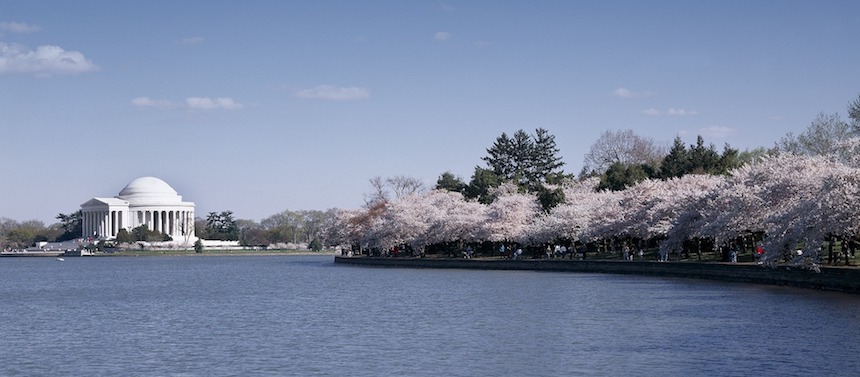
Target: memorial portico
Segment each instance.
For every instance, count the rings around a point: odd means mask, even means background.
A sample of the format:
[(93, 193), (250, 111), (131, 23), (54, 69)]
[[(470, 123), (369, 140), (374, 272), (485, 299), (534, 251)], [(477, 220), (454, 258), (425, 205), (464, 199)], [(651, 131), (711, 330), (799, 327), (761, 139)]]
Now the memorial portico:
[(83, 236), (101, 239), (114, 239), (121, 229), (129, 231), (142, 225), (151, 230), (169, 235), (174, 241), (189, 240), (196, 240), (194, 233), (194, 202), (182, 202), (182, 197), (163, 180), (153, 177), (141, 177), (132, 181), (114, 198), (95, 197), (81, 205)]

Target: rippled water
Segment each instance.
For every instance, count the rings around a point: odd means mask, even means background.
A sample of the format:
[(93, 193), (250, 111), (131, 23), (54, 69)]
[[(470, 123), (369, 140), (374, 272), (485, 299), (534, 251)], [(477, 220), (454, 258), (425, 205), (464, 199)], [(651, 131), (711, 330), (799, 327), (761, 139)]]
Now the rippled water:
[(331, 256), (68, 258), (62, 263), (49, 258), (2, 258), (0, 264), (0, 375), (131, 375), (200, 376), (243, 375), (458, 376), (568, 376), (584, 375), (719, 376), (855, 375), (860, 368), (855, 348), (860, 336), (860, 296), (797, 289), (654, 277), (515, 271), (480, 271), (370, 268), (333, 265)]

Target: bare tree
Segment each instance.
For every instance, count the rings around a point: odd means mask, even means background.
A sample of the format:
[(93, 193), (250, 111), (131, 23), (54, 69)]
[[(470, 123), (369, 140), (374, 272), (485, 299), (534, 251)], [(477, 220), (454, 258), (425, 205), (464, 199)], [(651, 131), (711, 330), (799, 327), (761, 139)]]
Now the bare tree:
[(384, 180), (381, 176), (376, 176), (369, 179), (369, 182), (371, 189), (370, 193), (366, 193), (364, 198), (365, 202), (365, 207), (370, 207), (375, 204), (387, 201), (389, 198), (389, 194), (386, 188), (385, 178)]
[(848, 108), (848, 118), (852, 120), (853, 131), (856, 133), (860, 133), (860, 95), (858, 95), (858, 98), (849, 103)]
[(657, 144), (653, 139), (638, 135), (631, 130), (619, 131), (613, 131), (609, 130), (602, 133), (600, 137), (591, 147), (589, 151), (585, 156), (582, 175), (589, 175), (593, 173), (600, 174), (604, 173), (612, 164), (617, 163), (628, 165), (648, 164), (656, 167), (666, 152), (666, 148)]
[(419, 193), (425, 191), (425, 185), (420, 179), (413, 177), (399, 175), (397, 176), (387, 178), (386, 181), (393, 193), (395, 198), (399, 198), (413, 194)]
[(849, 140), (852, 135), (851, 125), (842, 121), (838, 113), (828, 115), (821, 112), (805, 131), (797, 135), (790, 132), (777, 143), (778, 150), (801, 155), (814, 156), (818, 155), (834, 157), (844, 162), (850, 159), (853, 154), (853, 149), (846, 147), (845, 142)]
[(376, 204), (387, 201), (393, 198), (397, 199), (406, 196), (426, 191), (426, 187), (420, 179), (407, 176), (399, 175), (385, 178), (378, 176), (369, 179), (371, 189), (370, 193), (365, 194), (365, 207), (368, 208)]
[(179, 219), (179, 224), (180, 232), (184, 240), (183, 245), (190, 245), (190, 237), (194, 234), (195, 226), (195, 219), (189, 216), (187, 216)]

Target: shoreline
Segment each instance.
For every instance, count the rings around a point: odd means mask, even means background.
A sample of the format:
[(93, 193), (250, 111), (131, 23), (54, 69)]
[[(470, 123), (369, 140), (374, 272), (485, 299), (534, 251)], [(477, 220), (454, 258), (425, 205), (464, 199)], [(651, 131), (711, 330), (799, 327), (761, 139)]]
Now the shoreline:
[(308, 255), (333, 256), (340, 254), (334, 251), (325, 251), (317, 252), (305, 250), (291, 251), (268, 251), (254, 250), (250, 251), (236, 250), (228, 250), (206, 251), (199, 253), (192, 250), (127, 250), (124, 251), (108, 253), (104, 252), (84, 255), (69, 255), (62, 252), (40, 253), (41, 252), (19, 253), (3, 253), (0, 257), (19, 257), (23, 258), (36, 257), (69, 257), (73, 258), (78, 257), (122, 257), (161, 256), (186, 256), (191, 257), (202, 256), (286, 256), (293, 255), (297, 256)]
[(226, 256), (299, 256), (310, 255), (335, 256), (336, 252), (331, 252), (323, 251), (319, 252), (309, 251), (266, 251), (256, 250), (252, 251), (232, 250), (205, 251), (201, 253), (190, 251), (172, 251), (168, 250), (160, 251), (152, 251), (131, 250), (122, 252), (108, 253), (102, 253), (91, 255), (95, 257), (128, 257), (151, 256), (175, 256), (198, 257), (205, 257), (209, 256), (213, 257)]
[(599, 273), (675, 277), (794, 287), (856, 294), (860, 294), (860, 269), (839, 267), (821, 267), (821, 273), (795, 267), (781, 266), (774, 268), (764, 267), (753, 263), (691, 262), (614, 261), (610, 260), (556, 260), (550, 259), (522, 260), (430, 258), (402, 258), (350, 257), (334, 256), (334, 263), (346, 265), (409, 268), (469, 269), (480, 270), (525, 270), (538, 271)]

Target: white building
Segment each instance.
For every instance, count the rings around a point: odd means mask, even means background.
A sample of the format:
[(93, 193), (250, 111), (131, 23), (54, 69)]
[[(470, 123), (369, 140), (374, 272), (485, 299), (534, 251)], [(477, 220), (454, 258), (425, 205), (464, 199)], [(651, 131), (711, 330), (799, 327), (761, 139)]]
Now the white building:
[(82, 219), (83, 237), (91, 237), (103, 239), (113, 239), (122, 228), (128, 231), (143, 225), (149, 229), (169, 235), (175, 241), (188, 243), (195, 241), (194, 228), (194, 202), (182, 202), (182, 197), (169, 185), (162, 180), (154, 177), (141, 177), (132, 181), (113, 198), (104, 198), (96, 197), (82, 204)]

